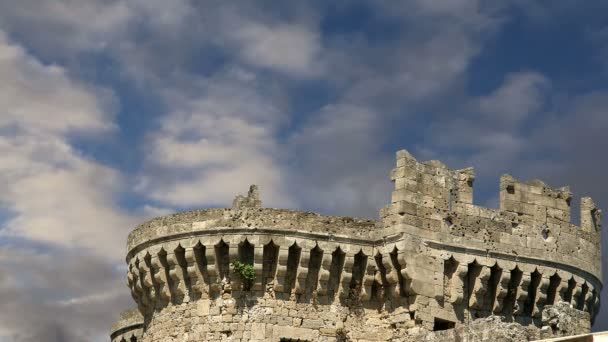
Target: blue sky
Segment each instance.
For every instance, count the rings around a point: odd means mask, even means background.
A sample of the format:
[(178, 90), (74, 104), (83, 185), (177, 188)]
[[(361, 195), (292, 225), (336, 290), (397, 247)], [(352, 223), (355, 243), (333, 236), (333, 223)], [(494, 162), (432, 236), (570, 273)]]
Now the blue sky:
[[(600, 1), (510, 1), (442, 0), (301, 2), (253, 1), (240, 3), (223, 1), (65, 0), (0, 0), (0, 233), (0, 341), (60, 341), (107, 340), (107, 330), (120, 310), (130, 307), (123, 266), (125, 238), (131, 228), (146, 218), (192, 208), (226, 206), (252, 182), (260, 185), (264, 205), (375, 218), (379, 207), (389, 202), (391, 185), (388, 177), (396, 150), (406, 148), (419, 159), (440, 159), (453, 168), (476, 166), (475, 203), (496, 208), (499, 176), (506, 172), (522, 179), (540, 178), (554, 186), (571, 185), (575, 196), (591, 195), (602, 208), (608, 202), (604, 155), (608, 125), (608, 3)], [(604, 306), (594, 329), (608, 329), (608, 309)]]

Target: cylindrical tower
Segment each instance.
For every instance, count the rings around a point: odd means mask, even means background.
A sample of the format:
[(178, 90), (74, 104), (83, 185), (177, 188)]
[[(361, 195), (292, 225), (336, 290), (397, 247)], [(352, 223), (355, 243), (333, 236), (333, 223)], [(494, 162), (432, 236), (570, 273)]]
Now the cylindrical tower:
[[(305, 212), (261, 207), (258, 189), (253, 185), (247, 196), (237, 196), (232, 208), (200, 210), (166, 216), (144, 223), (130, 233), (127, 245), (128, 283), (139, 310), (144, 316), (142, 341), (218, 341), (222, 340), (263, 341), (414, 341), (425, 335), (448, 329), (449, 338), (465, 338), (470, 329), (490, 329), (498, 335), (505, 324), (513, 322), (522, 340), (588, 332), (598, 308), (601, 285), (601, 213), (591, 199), (583, 199), (581, 209), (582, 224), (580, 228), (569, 223), (571, 195), (568, 188), (553, 189), (539, 181), (522, 183), (509, 176), (501, 177), (500, 209), (488, 209), (472, 204), (474, 173), (472, 169), (453, 171), (436, 161), (420, 163), (405, 151), (399, 151), (392, 175), (395, 187), (390, 204), (381, 210), (381, 221), (328, 216)], [(514, 329), (512, 323), (503, 330), (508, 336)], [(572, 324), (568, 327), (558, 321), (564, 317)], [(234, 268), (236, 262), (246, 266)]]
[[(235, 199), (233, 208), (193, 211), (155, 219), (136, 228), (129, 236), (127, 257), (129, 286), (145, 318), (143, 341), (154, 341), (170, 337), (182, 341), (211, 341), (229, 338), (235, 340), (333, 340), (345, 331), (365, 333), (372, 332), (385, 339), (389, 337), (391, 321), (376, 313), (377, 322), (365, 328), (356, 316), (349, 317), (349, 307), (363, 311), (369, 308), (373, 291), (376, 235), (378, 229), (374, 221), (340, 217), (324, 216), (312, 213), (262, 207), (253, 186), (247, 197), (239, 196)], [(251, 266), (256, 278), (250, 283), (230, 265), (237, 261)]]
[(121, 313), (118, 321), (111, 327), (110, 336), (111, 342), (140, 342), (143, 334), (143, 317), (137, 308), (134, 308)]

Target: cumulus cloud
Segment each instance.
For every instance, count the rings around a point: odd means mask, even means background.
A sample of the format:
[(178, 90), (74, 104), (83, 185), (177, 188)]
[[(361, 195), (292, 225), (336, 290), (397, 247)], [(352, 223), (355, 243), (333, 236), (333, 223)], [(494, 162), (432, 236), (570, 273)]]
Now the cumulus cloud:
[(322, 61), (320, 60), (321, 46), (320, 38), (318, 33), (302, 25), (290, 24), (279, 24), (268, 26), (257, 23), (243, 23), (234, 31), (233, 36), (240, 46), (239, 53), (242, 59), (247, 63), (267, 68), (274, 69), (298, 76), (310, 77), (317, 76), (322, 69)]
[(521, 72), (508, 75), (500, 87), (487, 96), (482, 97), (478, 100), (479, 112), (489, 120), (493, 121), (498, 125), (507, 125), (520, 123), (523, 119), (527, 118), (530, 114), (542, 109), (545, 94), (549, 85), (549, 81), (543, 75), (533, 72)]
[(21, 131), (33, 132), (37, 134), (58, 134), (76, 131), (100, 132), (112, 127), (108, 114), (104, 109), (93, 89), (89, 89), (84, 85), (73, 82), (66, 74), (64, 69), (56, 65), (42, 65), (39, 61), (27, 54), (22, 47), (10, 43), (4, 32), (0, 31), (0, 76), (4, 80), (0, 86), (0, 106), (3, 114), (0, 118), (0, 129), (15, 128)]
[(252, 74), (241, 70), (229, 70), (225, 73), (203, 82), (200, 88), (201, 95), (169, 99), (173, 109), (161, 119), (159, 131), (151, 134), (148, 138), (149, 150), (147, 170), (140, 178), (138, 189), (159, 203), (181, 207), (189, 207), (197, 205), (229, 205), (236, 194), (245, 191), (251, 183), (261, 186), (264, 202), (270, 205), (291, 207), (293, 203), (285, 191), (281, 171), (279, 147), (276, 139), (277, 129), (285, 118), (280, 103), (280, 98), (272, 96), (272, 92), (264, 92), (265, 85)]
[(19, 341), (84, 341), (97, 340), (111, 322), (109, 313), (125, 305), (128, 294), (121, 285), (123, 272), (116, 272), (113, 264), (122, 259), (127, 231), (135, 224), (137, 214), (128, 214), (119, 209), (116, 202), (124, 182), (119, 172), (82, 155), (70, 140), (74, 137), (98, 139), (114, 132), (114, 100), (109, 91), (72, 79), (62, 66), (43, 64), (0, 31), (0, 74), (3, 80), (0, 90), (0, 185), (3, 189), (0, 195), (0, 208), (3, 214), (0, 235), (3, 245), (0, 255), (0, 295), (3, 299), (0, 305), (0, 340)]
[(122, 272), (117, 272), (112, 264), (101, 260), (86, 253), (75, 253), (54, 249), (43, 252), (28, 248), (5, 245), (0, 254), (0, 295), (3, 299), (0, 305), (0, 341), (30, 342), (39, 341), (59, 342), (72, 341), (107, 341), (106, 331), (112, 323), (109, 313), (128, 308), (130, 300), (128, 290), (124, 284)]
[(0, 14), (0, 28), (25, 40), (36, 52), (45, 56), (60, 56), (67, 59), (72, 53), (94, 50), (102, 50), (108, 47), (119, 34), (125, 31), (127, 22), (130, 18), (130, 12), (127, 1), (120, 0), (102, 1), (94, 0), (88, 1), (66, 0), (58, 0), (41, 2), (29, 0), (15, 2), (11, 1), (1, 1), (2, 10)]
[(2, 113), (0, 121), (0, 170), (0, 182), (4, 190), (0, 196), (0, 201), (11, 216), (4, 224), (3, 235), (13, 236), (65, 246), (93, 249), (101, 254), (121, 251), (120, 244), (131, 221), (114, 206), (114, 193), (120, 190), (121, 177), (116, 171), (83, 157), (70, 144), (67, 137), (71, 134), (101, 134), (113, 127), (111, 113), (105, 112), (107, 108), (94, 91), (87, 86), (71, 80), (60, 66), (44, 66), (20, 47), (8, 41), (4, 35), (0, 35), (0, 74), (5, 81), (1, 84), (0, 106)]
[[(478, 0), (434, 1), (378, 1), (364, 5), (365, 13), (360, 21), (352, 4), (282, 3), (266, 6), (253, 2), (236, 6), (224, 1), (81, 1), (0, 2), (0, 28), (9, 33), (0, 37), (0, 181), (1, 235), (15, 242), (0, 259), (0, 286), (0, 297), (9, 299), (0, 305), (0, 338), (18, 341), (48, 340), (76, 341), (106, 338), (108, 326), (122, 308), (130, 304), (121, 265), (126, 231), (141, 219), (193, 207), (226, 206), (252, 183), (260, 184), (264, 205), (314, 210), (326, 213), (376, 217), (378, 208), (389, 201), (394, 150), (418, 144), (417, 157), (442, 159), (454, 167), (475, 165), (480, 176), (476, 188), (495, 189), (499, 173), (515, 171), (517, 177), (548, 175), (549, 180), (567, 180), (595, 196), (603, 167), (580, 169), (580, 165), (597, 165), (597, 140), (602, 140), (604, 95), (568, 97), (564, 107), (552, 105), (553, 81), (546, 75), (532, 71), (507, 73), (500, 85), (479, 96), (467, 95), (467, 77), (474, 61), (508, 18), (506, 3), (492, 4)], [(72, 139), (109, 139), (123, 128), (115, 117), (118, 100), (128, 103), (128, 111), (143, 112), (141, 100), (158, 106), (145, 115), (146, 126), (129, 127), (132, 146), (122, 146), (134, 160), (125, 171), (104, 165), (79, 149)], [(119, 209), (121, 193), (132, 191), (130, 209)], [(112, 70), (120, 84), (111, 84), (100, 70)], [(568, 157), (561, 160), (538, 157), (545, 151)], [(93, 81), (116, 87), (118, 98)], [(328, 23), (332, 15), (345, 16), (345, 20)], [(554, 123), (541, 128), (539, 116)], [(32, 321), (36, 330), (22, 324)]]
[(390, 181), (388, 181), (388, 173), (392, 162), (391, 158), (382, 153), (376, 140), (382, 136), (382, 126), (379, 114), (368, 108), (343, 103), (324, 107), (290, 138), (289, 146), (294, 157), (290, 175), (291, 183), (300, 185), (290, 187), (297, 193), (304, 206), (327, 213), (371, 217), (377, 217), (378, 206), (386, 202), (386, 197), (390, 192)]

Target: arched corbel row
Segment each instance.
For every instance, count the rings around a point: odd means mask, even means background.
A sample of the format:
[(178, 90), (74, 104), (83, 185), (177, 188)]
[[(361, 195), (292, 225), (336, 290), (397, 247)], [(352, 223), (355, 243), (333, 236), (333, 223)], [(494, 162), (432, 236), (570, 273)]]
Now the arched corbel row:
[[(254, 234), (218, 236), (184, 239), (151, 246), (138, 252), (131, 257), (127, 269), (127, 280), (132, 295), (142, 312), (174, 303), (201, 298), (213, 298), (219, 295), (223, 280), (232, 283), (232, 291), (240, 289), (239, 278), (231, 274), (230, 263), (237, 260), (252, 264), (257, 275), (252, 290), (260, 295), (268, 291), (305, 301), (310, 300), (312, 293), (323, 299), (323, 303), (329, 303), (355, 295), (362, 302), (391, 300), (397, 305), (409, 305), (416, 296), (428, 296), (411, 287), (418, 265), (409, 245), (395, 243), (374, 247), (298, 238)], [(464, 304), (466, 309), (492, 314), (539, 317), (544, 307), (562, 301), (570, 302), (573, 306), (594, 314), (599, 299), (592, 285), (582, 277), (560, 270), (523, 263), (457, 253), (442, 253), (433, 267), (435, 280), (432, 298), (442, 305), (450, 305), (455, 308)]]

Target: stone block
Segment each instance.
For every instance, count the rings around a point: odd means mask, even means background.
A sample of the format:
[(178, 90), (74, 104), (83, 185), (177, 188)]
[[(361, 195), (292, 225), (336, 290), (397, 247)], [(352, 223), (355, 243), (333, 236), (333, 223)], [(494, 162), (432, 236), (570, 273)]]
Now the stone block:
[(260, 340), (264, 340), (266, 336), (266, 324), (264, 323), (252, 323), (251, 328), (251, 338), (254, 339)]
[(278, 341), (282, 338), (289, 338), (294, 340), (315, 341), (319, 338), (319, 330), (307, 329), (306, 328), (279, 326), (273, 326), (273, 341)]

